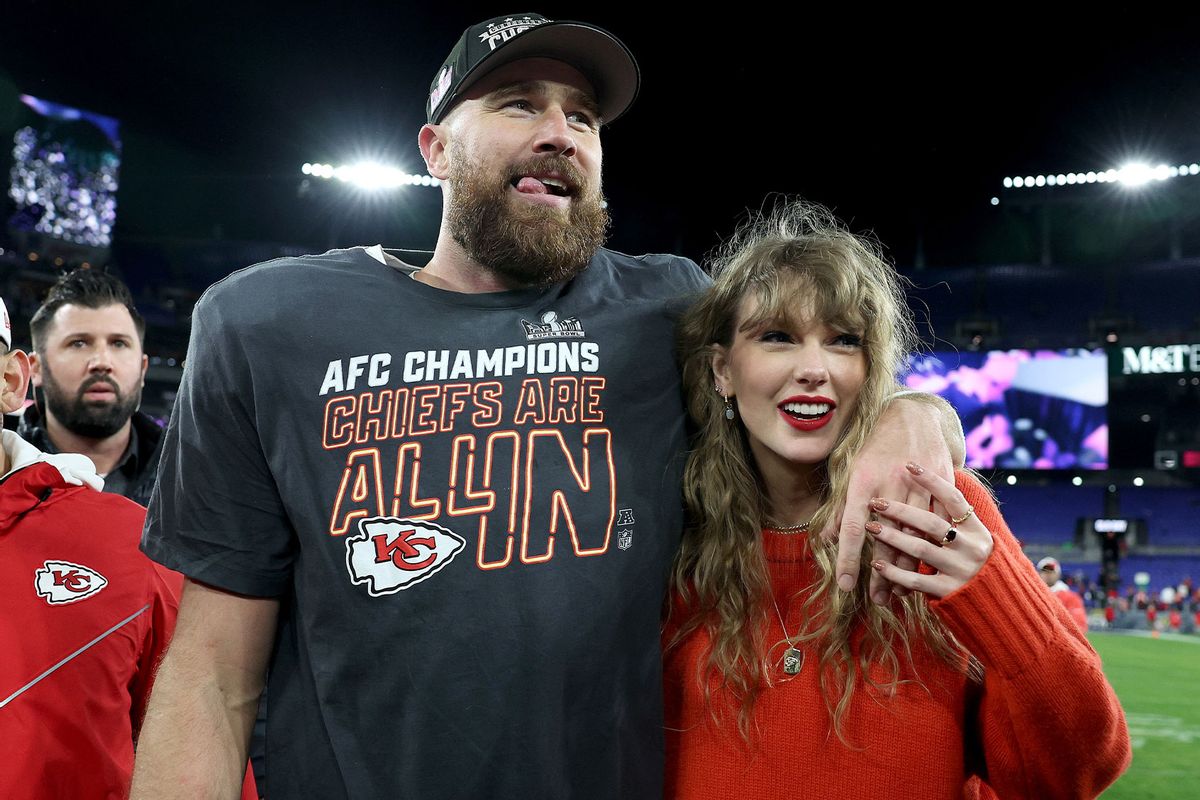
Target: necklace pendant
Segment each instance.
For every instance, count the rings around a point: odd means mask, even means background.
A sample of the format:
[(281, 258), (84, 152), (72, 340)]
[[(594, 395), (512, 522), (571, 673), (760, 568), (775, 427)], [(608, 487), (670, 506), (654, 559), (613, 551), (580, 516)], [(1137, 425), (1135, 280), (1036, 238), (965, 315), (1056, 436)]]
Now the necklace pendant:
[(803, 666), (805, 656), (803, 652), (793, 647), (789, 647), (785, 652), (783, 658), (783, 670), (785, 674), (791, 675), (795, 675), (799, 673)]

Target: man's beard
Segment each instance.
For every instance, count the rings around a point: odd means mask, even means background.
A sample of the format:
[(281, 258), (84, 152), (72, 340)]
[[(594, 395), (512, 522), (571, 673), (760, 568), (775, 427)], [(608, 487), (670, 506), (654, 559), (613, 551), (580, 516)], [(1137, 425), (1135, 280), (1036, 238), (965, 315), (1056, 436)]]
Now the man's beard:
[[(42, 385), (47, 413), (52, 414), (69, 431), (84, 438), (101, 439), (111, 436), (119, 431), (131, 417), (141, 403), (141, 390), (140, 386), (126, 397), (114, 380), (104, 375), (93, 375), (82, 383), (74, 397), (69, 397), (52, 375), (44, 359), (42, 365)], [(87, 402), (84, 398), (84, 392), (98, 383), (106, 384), (115, 393), (115, 400), (110, 403)]]
[[(599, 187), (593, 185), (571, 161), (557, 154), (532, 159), (496, 174), (465, 158), (461, 152), (453, 160), (449, 181), (451, 190), (447, 217), (451, 235), (472, 260), (498, 274), (515, 286), (543, 286), (566, 280), (581, 272), (605, 240), (609, 219)], [(535, 203), (514, 203), (509, 196), (514, 179), (527, 175), (543, 173), (553, 171), (565, 177), (573, 188), (571, 204), (565, 217), (559, 209)]]

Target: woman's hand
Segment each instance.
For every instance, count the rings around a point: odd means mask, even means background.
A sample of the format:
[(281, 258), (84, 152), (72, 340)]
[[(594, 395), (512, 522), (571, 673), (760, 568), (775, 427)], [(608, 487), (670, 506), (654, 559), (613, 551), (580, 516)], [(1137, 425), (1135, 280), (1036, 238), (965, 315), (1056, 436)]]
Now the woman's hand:
[(867, 523), (865, 528), (881, 542), (926, 564), (936, 571), (936, 575), (907, 570), (879, 558), (871, 563), (874, 570), (893, 584), (937, 598), (942, 598), (959, 588), (980, 571), (993, 549), (992, 535), (978, 519), (974, 511), (954, 484), (910, 462), (906, 468), (914, 481), (930, 493), (936, 503), (942, 507), (952, 523), (932, 512), (900, 502), (877, 498), (871, 501), (871, 508), (882, 520)]
[[(893, 498), (923, 508), (928, 507), (930, 491), (918, 483), (904, 480), (900, 467), (907, 458), (917, 458), (931, 470), (952, 479), (954, 464), (962, 464), (962, 433), (956, 414), (945, 401), (935, 396), (918, 394), (893, 399), (851, 466), (851, 475), (844, 507), (831, 520), (823, 535), (838, 540), (837, 581), (841, 591), (851, 591), (857, 582), (872, 497)], [(916, 568), (916, 563), (908, 556), (889, 547), (882, 539), (876, 538), (871, 549), (871, 559), (893, 563), (906, 573)], [(906, 595), (906, 587), (891, 584), (883, 572), (876, 570), (871, 574), (869, 593), (874, 603), (885, 604), (893, 590)]]

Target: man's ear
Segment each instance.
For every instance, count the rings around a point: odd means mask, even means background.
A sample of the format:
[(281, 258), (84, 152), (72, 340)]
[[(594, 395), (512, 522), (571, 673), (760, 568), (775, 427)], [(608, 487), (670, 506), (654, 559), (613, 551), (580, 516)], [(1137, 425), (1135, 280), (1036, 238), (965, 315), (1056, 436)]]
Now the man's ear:
[(448, 143), (446, 126), (442, 124), (426, 124), (421, 128), (418, 138), (419, 147), (428, 172), (431, 176), (440, 180), (446, 180), (449, 176), (449, 159), (447, 151)]
[(3, 374), (3, 382), (0, 386), (0, 410), (7, 414), (18, 410), (25, 404), (30, 376), (30, 359), (22, 350), (14, 350), (2, 357), (4, 361)]
[(40, 359), (36, 352), (31, 352), (28, 356), (30, 367), (31, 380), (32, 384), (35, 389), (41, 389), (43, 380)]

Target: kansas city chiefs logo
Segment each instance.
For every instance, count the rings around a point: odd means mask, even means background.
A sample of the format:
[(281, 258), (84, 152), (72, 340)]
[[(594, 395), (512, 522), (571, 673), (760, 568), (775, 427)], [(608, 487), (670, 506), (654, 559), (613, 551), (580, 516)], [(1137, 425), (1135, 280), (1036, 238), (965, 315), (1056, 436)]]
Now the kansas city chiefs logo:
[(465, 540), (453, 532), (432, 523), (391, 517), (376, 517), (361, 520), (358, 525), (359, 533), (347, 539), (347, 565), (353, 584), (366, 583), (369, 593), (373, 596), (392, 594), (408, 588), (430, 577), (449, 564), (465, 546)]
[(108, 583), (107, 579), (95, 571), (85, 566), (64, 561), (46, 560), (42, 569), (35, 571), (35, 591), (51, 605), (71, 603), (93, 596), (104, 588)]

